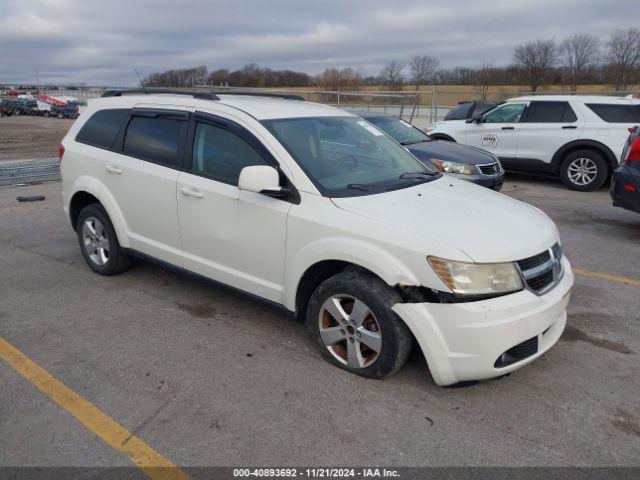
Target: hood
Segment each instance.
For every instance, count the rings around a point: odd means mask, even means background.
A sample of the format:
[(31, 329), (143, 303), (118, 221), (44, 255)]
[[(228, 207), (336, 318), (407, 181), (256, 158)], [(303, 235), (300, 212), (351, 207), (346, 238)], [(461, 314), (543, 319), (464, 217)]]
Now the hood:
[[(455, 178), (443, 177), (436, 180), (412, 187), (379, 194), (331, 199), (335, 205), (344, 210), (401, 230), (456, 247), (476, 262), (500, 262), (520, 260), (537, 254), (551, 247), (559, 239), (555, 224), (539, 209), (496, 192)], [(428, 240), (425, 244), (425, 255), (438, 253), (429, 250)]]
[(498, 161), (497, 157), (486, 151), (475, 147), (467, 146), (462, 144), (440, 140), (432, 140), (406, 146), (417, 159), (424, 160), (436, 159), (474, 165), (489, 164)]

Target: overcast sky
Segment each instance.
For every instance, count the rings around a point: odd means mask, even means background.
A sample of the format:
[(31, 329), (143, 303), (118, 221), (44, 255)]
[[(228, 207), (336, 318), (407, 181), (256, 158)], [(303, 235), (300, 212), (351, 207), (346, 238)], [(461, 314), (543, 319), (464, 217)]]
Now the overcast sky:
[(483, 0), (356, 0), (352, 1), (316, 0), (211, 1), (165, 0), (144, 1), (126, 0), (0, 0), (0, 83), (34, 82), (36, 68), (42, 83), (83, 82), (102, 85), (130, 85), (136, 82), (134, 67), (143, 75), (171, 68), (205, 65), (211, 70), (218, 68), (235, 69), (252, 62), (264, 67), (281, 68), (317, 73), (328, 67), (353, 66), (368, 74), (376, 74), (390, 60), (405, 60), (415, 54), (429, 54), (438, 57), (443, 67), (476, 66), (484, 61), (503, 66), (511, 61), (513, 45), (537, 37), (554, 37), (558, 40), (577, 32), (590, 32), (605, 42), (610, 30), (638, 25), (638, 0), (519, 0), (505, 1)]

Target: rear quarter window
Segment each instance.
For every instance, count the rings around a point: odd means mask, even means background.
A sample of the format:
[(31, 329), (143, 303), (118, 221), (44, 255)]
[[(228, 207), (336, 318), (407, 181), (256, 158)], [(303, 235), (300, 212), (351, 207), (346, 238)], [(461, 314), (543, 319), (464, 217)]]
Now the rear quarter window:
[(610, 123), (633, 123), (640, 122), (640, 105), (629, 105), (607, 104), (585, 104), (590, 109), (604, 121)]
[(108, 109), (101, 110), (93, 114), (85, 123), (80, 130), (76, 137), (76, 141), (82, 143), (105, 149), (111, 149), (119, 131), (129, 114), (129, 109)]

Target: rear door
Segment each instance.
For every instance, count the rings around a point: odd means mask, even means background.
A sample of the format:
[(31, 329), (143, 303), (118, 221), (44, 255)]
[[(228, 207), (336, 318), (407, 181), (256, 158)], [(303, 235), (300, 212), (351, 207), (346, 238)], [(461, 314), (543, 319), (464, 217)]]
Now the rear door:
[(104, 164), (104, 182), (116, 200), (125, 220), (131, 248), (175, 265), (181, 265), (180, 242), (177, 211), (176, 184), (181, 167), (185, 139), (188, 126), (189, 113), (181, 110), (135, 108), (131, 112), (128, 122), (121, 132), (116, 142), (115, 152), (109, 152)]
[(555, 152), (566, 143), (580, 138), (583, 123), (579, 121), (577, 114), (567, 101), (532, 101), (521, 121), (517, 155), (517, 162), (524, 165), (528, 162), (532, 164), (539, 163), (550, 164)]
[(502, 159), (507, 161), (516, 157), (519, 138), (520, 119), (525, 111), (528, 102), (510, 102), (498, 106), (481, 116), (478, 122), (468, 123), (466, 125), (465, 134), (466, 144), (488, 150)]

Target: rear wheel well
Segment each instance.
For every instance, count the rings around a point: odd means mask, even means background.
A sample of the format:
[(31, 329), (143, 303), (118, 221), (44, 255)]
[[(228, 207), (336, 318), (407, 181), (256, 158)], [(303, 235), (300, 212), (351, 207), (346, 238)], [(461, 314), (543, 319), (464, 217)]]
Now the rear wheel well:
[(579, 141), (574, 143), (563, 146), (556, 152), (552, 160), (552, 163), (556, 174), (560, 174), (561, 167), (564, 160), (569, 154), (578, 150), (592, 150), (598, 152), (606, 161), (609, 168), (609, 175), (617, 167), (618, 163), (617, 159), (611, 150), (607, 146), (595, 141), (581, 142)]
[(95, 203), (100, 204), (100, 202), (95, 196), (83, 191), (81, 191), (74, 194), (70, 202), (69, 212), (71, 225), (74, 230), (77, 230), (77, 225), (79, 216), (81, 211), (87, 206)]

